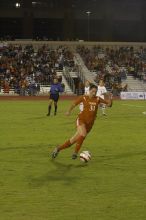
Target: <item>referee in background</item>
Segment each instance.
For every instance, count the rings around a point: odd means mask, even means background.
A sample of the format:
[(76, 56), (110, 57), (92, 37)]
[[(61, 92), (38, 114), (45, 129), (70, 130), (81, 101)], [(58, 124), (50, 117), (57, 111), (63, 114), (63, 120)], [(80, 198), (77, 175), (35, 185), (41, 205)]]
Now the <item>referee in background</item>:
[(54, 77), (53, 82), (51, 85), (49, 97), (48, 113), (47, 116), (50, 116), (51, 112), (52, 104), (54, 101), (54, 110), (55, 108), (54, 112), (54, 115), (58, 114), (57, 113), (57, 105), (59, 98), (59, 93), (64, 91), (64, 89), (61, 84), (60, 81), (59, 83), (57, 78), (55, 78)]

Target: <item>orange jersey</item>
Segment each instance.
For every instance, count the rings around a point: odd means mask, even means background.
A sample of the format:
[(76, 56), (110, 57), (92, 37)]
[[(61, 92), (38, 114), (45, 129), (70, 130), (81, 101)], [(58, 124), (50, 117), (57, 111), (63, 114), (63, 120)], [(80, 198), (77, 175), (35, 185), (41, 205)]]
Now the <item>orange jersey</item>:
[(87, 124), (91, 124), (94, 123), (94, 119), (95, 120), (98, 108), (98, 105), (101, 103), (108, 104), (107, 101), (102, 99), (103, 98), (98, 97), (94, 97), (90, 98), (90, 97), (86, 95), (82, 95), (84, 96), (81, 96), (74, 102), (76, 106), (77, 105), (81, 103), (83, 103), (83, 111), (80, 112), (78, 116), (80, 120), (81, 120)]

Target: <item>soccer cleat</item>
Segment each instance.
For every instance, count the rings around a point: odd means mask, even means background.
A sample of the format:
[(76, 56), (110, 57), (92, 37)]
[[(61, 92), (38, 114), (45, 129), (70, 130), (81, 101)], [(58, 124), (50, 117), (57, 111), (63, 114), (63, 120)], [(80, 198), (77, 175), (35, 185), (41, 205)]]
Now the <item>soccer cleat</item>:
[(101, 114), (104, 116), (107, 116), (107, 114), (105, 113)]
[(46, 116), (50, 116), (49, 112)]
[(77, 153), (73, 153), (72, 158), (73, 160), (77, 159)]
[(56, 147), (52, 153), (52, 157), (53, 159), (56, 158), (59, 152), (58, 148)]

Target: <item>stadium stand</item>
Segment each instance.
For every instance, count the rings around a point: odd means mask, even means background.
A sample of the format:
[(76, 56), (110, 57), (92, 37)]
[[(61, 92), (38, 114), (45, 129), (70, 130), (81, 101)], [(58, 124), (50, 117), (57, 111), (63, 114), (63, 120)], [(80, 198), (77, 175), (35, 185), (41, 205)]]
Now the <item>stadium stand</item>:
[[(64, 66), (70, 68), (74, 67), (74, 63), (73, 56), (72, 52), (66, 47), (61, 46), (55, 49), (51, 49), (46, 45), (36, 48), (31, 44), (23, 46), (19, 44), (4, 44), (6, 43), (0, 45), (0, 84), (1, 92), (7, 94), (18, 94), (23, 96), (28, 95), (36, 95), (39, 93), (47, 93), (49, 90), (49, 86), (52, 81), (53, 77), (58, 77), (60, 82), (65, 82), (66, 80), (62, 74)], [(70, 92), (67, 86), (67, 92)]]
[(129, 90), (138, 91), (142, 91), (146, 89), (144, 85), (146, 78), (146, 49), (143, 47), (133, 48), (135, 47), (129, 46), (116, 48), (106, 47), (104, 48), (100, 46), (96, 46), (91, 48), (80, 46), (77, 49), (78, 52), (84, 60), (85, 64), (89, 70), (93, 73), (95, 77), (95, 81), (97, 82), (101, 79), (104, 79), (109, 90), (115, 90), (116, 87), (119, 91), (123, 90), (127, 90), (127, 85), (129, 88)]
[(59, 79), (65, 86), (65, 92), (68, 94), (82, 94), (85, 80), (88, 80), (93, 83), (98, 83), (99, 79), (104, 79), (106, 83), (106, 87), (116, 95), (119, 95), (121, 91), (146, 91), (146, 51), (145, 47), (139, 44), (135, 45), (128, 43), (129, 44), (103, 43), (87, 43), (89, 44), (78, 42), (32, 42), (34, 41), (26, 42), (17, 42), (4, 42), (0, 44), (0, 92), (6, 94), (32, 95), (44, 94), (48, 93), (53, 77), (59, 77)]

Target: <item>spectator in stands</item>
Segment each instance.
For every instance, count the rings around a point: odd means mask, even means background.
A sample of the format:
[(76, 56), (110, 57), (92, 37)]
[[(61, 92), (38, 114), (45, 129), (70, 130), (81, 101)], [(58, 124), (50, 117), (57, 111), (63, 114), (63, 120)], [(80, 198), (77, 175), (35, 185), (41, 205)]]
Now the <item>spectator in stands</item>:
[[(44, 45), (37, 50), (36, 51), (32, 45), (27, 45), (23, 47), (20, 45), (14, 44), (16, 45), (9, 45), (4, 43), (0, 45), (0, 79), (8, 82), (10, 87), (14, 89), (15, 92), (22, 95), (26, 95), (28, 90), (28, 94), (35, 95), (36, 93), (36, 88), (35, 83), (40, 84), (47, 85), (51, 83), (56, 76), (58, 70), (62, 70), (64, 65), (66, 65), (70, 68), (72, 68), (74, 64), (72, 52), (68, 48), (64, 47), (59, 47), (56, 49), (50, 49), (48, 46)], [(63, 80), (60, 77), (59, 81)], [(36, 81), (33, 84), (32, 81)]]
[(123, 85), (122, 84), (114, 83), (112, 86), (112, 90), (111, 91), (114, 96), (119, 96), (122, 91), (125, 91), (126, 93), (128, 86), (127, 84)]
[(31, 80), (28, 86), (28, 92), (30, 96), (35, 96), (37, 93), (37, 88), (35, 80)]
[(146, 72), (146, 49), (144, 48), (135, 49), (132, 47), (121, 47), (114, 49), (109, 48), (105, 48), (105, 49), (99, 46), (90, 49), (83, 46), (81, 46), (77, 48), (77, 52), (81, 55), (87, 67), (91, 72), (95, 72), (97, 75), (95, 80), (97, 83), (101, 79), (103, 79), (106, 83), (106, 88), (108, 84), (109, 89), (113, 88), (115, 91), (115, 87), (117, 87), (117, 84), (120, 85), (123, 79), (126, 79), (126, 75), (131, 74), (136, 80), (136, 78), (143, 79), (144, 74), (142, 73)]
[(3, 87), (4, 93), (7, 93), (8, 94), (10, 89), (9, 84), (7, 81), (4, 81)]
[(19, 82), (20, 91), (20, 95), (23, 96), (25, 96), (27, 91), (28, 86), (28, 82), (24, 79), (21, 79)]
[(38, 82), (36, 85), (36, 95), (38, 95), (40, 91), (40, 84)]

